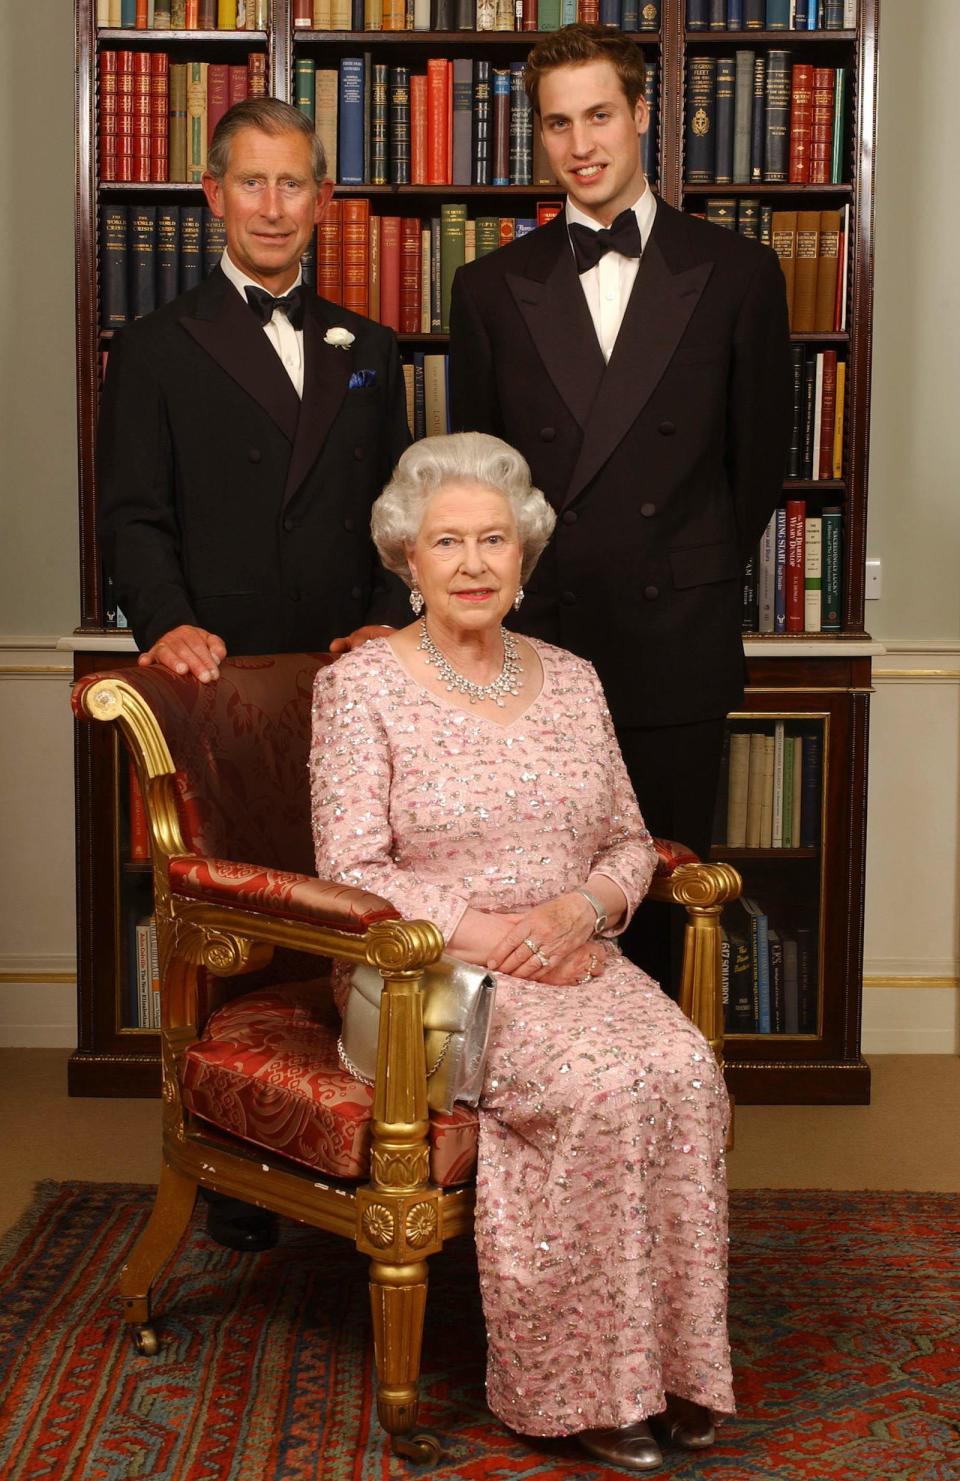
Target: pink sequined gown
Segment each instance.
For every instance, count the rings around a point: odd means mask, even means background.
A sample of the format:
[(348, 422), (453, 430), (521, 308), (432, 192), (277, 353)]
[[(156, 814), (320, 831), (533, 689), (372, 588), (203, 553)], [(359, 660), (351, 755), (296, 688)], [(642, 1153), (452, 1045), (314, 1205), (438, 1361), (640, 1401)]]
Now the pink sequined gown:
[[(729, 1108), (722, 1080), (705, 1040), (653, 981), (623, 957), (613, 957), (600, 978), (585, 986), (548, 987), (500, 975), (485, 1091), (481, 1102), (476, 1236), (488, 1340), (487, 1402), (508, 1427), (530, 1435), (561, 1435), (592, 1427), (621, 1427), (663, 1409), (665, 1390), (726, 1413), (734, 1410), (726, 1326), (726, 1196), (723, 1154)], [(311, 768), (318, 873), (386, 896), (406, 917), (431, 919), (449, 940), (465, 908), (520, 911), (585, 881), (592, 869), (612, 877), (635, 909), (648, 887), (656, 860), (622, 762), (598, 680), (589, 663), (540, 642), (543, 691), (518, 720), (503, 727), (434, 696), (410, 676), (386, 642), (378, 639), (317, 674)]]

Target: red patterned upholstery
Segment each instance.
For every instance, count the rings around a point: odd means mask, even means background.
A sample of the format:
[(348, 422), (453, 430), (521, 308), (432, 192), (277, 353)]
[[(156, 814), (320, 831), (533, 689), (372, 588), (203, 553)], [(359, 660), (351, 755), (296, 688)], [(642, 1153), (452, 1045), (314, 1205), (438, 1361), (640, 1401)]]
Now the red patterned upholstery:
[[(178, 676), (156, 666), (125, 669), (116, 675), (138, 692), (157, 717), (177, 769), (182, 830), (186, 847), (199, 856), (257, 861), (260, 866), (312, 874), (315, 866), (308, 803), (308, 759), (313, 681), (318, 668), (332, 660), (329, 655), (293, 654), (225, 659), (217, 683), (200, 684), (191, 676)], [(73, 702), (78, 714), (82, 694), (102, 676), (94, 674), (75, 686)]]
[(319, 923), (361, 935), (374, 923), (400, 917), (395, 908), (378, 896), (299, 874), (221, 859), (200, 858), (192, 856), (174, 856), (169, 862), (169, 879), (174, 893), (206, 901), (241, 907), (311, 923)]
[(668, 877), (681, 865), (700, 862), (699, 856), (683, 845), (669, 840), (654, 838), (652, 841), (658, 857), (657, 867), (655, 873), (657, 877)]
[[(201, 1040), (186, 1050), (181, 1077), (183, 1106), (232, 1135), (337, 1178), (359, 1179), (368, 1176), (372, 1089), (354, 1079), (339, 1067), (335, 1030), (315, 1011), (317, 996), (306, 983), (295, 983), (252, 993), (231, 1002), (211, 1016)], [(475, 1109), (458, 1105), (450, 1115), (431, 1115), (430, 1138), (431, 1179), (444, 1187), (465, 1181), (472, 1176), (477, 1158), (478, 1118)]]

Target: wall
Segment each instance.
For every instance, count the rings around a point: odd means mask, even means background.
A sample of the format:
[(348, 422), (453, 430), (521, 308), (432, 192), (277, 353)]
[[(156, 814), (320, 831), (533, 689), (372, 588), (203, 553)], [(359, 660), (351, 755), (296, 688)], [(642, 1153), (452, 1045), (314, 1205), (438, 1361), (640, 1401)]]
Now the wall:
[[(877, 692), (873, 707), (863, 1043), (868, 1050), (955, 1051), (958, 1046), (957, 926), (958, 738), (960, 731), (960, 610), (956, 388), (959, 383), (958, 281), (952, 258), (960, 235), (960, 198), (943, 184), (953, 177), (952, 135), (941, 114), (960, 69), (960, 9), (954, 0), (882, 0), (874, 385), (869, 547), (883, 562), (884, 598), (868, 606), (868, 626), (891, 650), (877, 666)], [(77, 622), (77, 595), (73, 292), (73, 16), (65, 0), (33, 0), (29, 6), (8, 6), (0, 33), (0, 139), (8, 180), (8, 209), (0, 222), (0, 308), (4, 353), (0, 376), (0, 444), (4, 451), (4, 538), (0, 552), (0, 812), (5, 822), (0, 872), (0, 1043), (74, 1043), (72, 757), (64, 659), (53, 646)], [(36, 78), (45, 79), (42, 127), (36, 127)]]

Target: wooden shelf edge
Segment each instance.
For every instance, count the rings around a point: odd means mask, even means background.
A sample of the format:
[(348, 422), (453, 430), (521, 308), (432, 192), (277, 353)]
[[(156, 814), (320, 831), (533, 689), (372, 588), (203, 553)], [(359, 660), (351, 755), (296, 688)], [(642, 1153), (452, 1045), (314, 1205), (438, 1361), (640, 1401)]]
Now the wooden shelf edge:
[(830, 41), (851, 42), (857, 40), (857, 32), (853, 30), (748, 30), (725, 31), (711, 30), (686, 30), (684, 34), (686, 44), (699, 44), (724, 45), (732, 42), (741, 45), (746, 42), (769, 44), (779, 42), (791, 45), (796, 41), (804, 43)]
[[(138, 1055), (121, 1055), (102, 1052), (93, 1053), (79, 1049), (68, 1060), (67, 1075), (68, 1096), (82, 1098), (159, 1098), (161, 1085), (161, 1060), (158, 1048)], [(158, 1035), (151, 1038), (154, 1044), (159, 1045)]]
[[(738, 1105), (870, 1105), (871, 1073), (869, 1065), (862, 1057), (848, 1062), (798, 1061), (782, 1060), (768, 1063), (758, 1060), (739, 1062), (731, 1057), (725, 1063), (726, 1084)], [(736, 1051), (736, 1039), (730, 1039), (729, 1052), (732, 1057)]]

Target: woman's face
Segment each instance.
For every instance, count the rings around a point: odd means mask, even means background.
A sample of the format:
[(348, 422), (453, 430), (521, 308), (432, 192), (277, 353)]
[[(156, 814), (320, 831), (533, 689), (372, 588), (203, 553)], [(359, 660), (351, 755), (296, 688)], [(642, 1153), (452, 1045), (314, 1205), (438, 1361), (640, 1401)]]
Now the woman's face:
[(406, 549), (411, 573), (425, 600), (428, 615), (455, 631), (471, 632), (497, 628), (513, 602), (520, 582), (522, 556), (515, 518), (509, 501), (496, 489), (470, 484), (449, 484), (429, 498), (415, 543)]

